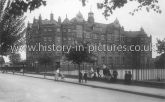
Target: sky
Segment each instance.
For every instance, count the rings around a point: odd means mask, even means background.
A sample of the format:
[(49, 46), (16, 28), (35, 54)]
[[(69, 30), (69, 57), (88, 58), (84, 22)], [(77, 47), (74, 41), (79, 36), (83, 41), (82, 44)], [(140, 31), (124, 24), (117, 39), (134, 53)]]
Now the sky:
[[(129, 3), (124, 7), (120, 9), (118, 9), (106, 20), (102, 14), (103, 10), (101, 10), (97, 9), (97, 7), (96, 3), (102, 1), (100, 0), (88, 0), (87, 6), (83, 7), (81, 2), (79, 1), (81, 0), (45, 0), (47, 1), (47, 5), (45, 6), (43, 6), (30, 13), (27, 13), (27, 19), (26, 21), (32, 22), (34, 17), (38, 18), (39, 14), (43, 15), (42, 16), (42, 19), (49, 19), (50, 17), (50, 13), (52, 13), (54, 14), (54, 18), (57, 20), (59, 16), (64, 20), (67, 14), (67, 16), (70, 20), (71, 19), (76, 16), (76, 14), (80, 11), (83, 15), (83, 16), (87, 21), (88, 13), (90, 10), (91, 8), (94, 13), (95, 21), (100, 23), (104, 23), (106, 24), (111, 23), (117, 18), (122, 26), (124, 26), (125, 30), (137, 31), (140, 30), (141, 27), (143, 27), (145, 31), (149, 36), (152, 35), (153, 39), (153, 44), (157, 43), (156, 42), (156, 38), (162, 39), (165, 38), (165, 8), (164, 3), (165, 5), (165, 0), (159, 0), (159, 4), (162, 11), (162, 13), (160, 14), (158, 14), (152, 11), (148, 13), (146, 10), (143, 10), (139, 11), (133, 16), (129, 14), (130, 11), (134, 11), (132, 10), (137, 7), (137, 3), (134, 2), (130, 3)], [(25, 52), (22, 52), (22, 57), (24, 60), (26, 55)], [(155, 52), (153, 52), (152, 57), (156, 57), (158, 54)]]

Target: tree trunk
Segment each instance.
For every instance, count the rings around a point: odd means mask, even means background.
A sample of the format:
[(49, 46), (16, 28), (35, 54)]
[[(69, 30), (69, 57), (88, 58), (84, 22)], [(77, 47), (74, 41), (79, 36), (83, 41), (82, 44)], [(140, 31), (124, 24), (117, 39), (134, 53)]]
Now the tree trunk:
[(24, 63), (23, 66), (23, 74), (24, 76), (24, 71), (25, 67), (24, 69)]
[(45, 66), (44, 75), (44, 79), (46, 76), (46, 63)]
[(79, 83), (81, 83), (81, 79), (80, 72), (80, 64), (78, 64), (78, 77), (79, 75), (78, 79)]

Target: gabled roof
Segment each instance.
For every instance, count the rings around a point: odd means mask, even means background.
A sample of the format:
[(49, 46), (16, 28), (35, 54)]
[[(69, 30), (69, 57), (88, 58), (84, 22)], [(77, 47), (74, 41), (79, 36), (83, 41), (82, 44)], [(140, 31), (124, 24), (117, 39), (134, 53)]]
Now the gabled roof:
[(79, 12), (76, 16), (77, 17), (72, 18), (71, 21), (72, 22), (84, 22), (84, 20), (83, 16), (80, 11)]
[(70, 22), (68, 18), (66, 17), (63, 22), (63, 24), (69, 24)]

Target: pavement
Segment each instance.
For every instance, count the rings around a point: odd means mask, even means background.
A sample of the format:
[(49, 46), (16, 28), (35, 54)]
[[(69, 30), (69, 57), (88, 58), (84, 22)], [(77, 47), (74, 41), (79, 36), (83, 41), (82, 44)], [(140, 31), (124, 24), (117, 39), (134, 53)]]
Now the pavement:
[[(87, 83), (83, 82), (85, 83), (80, 83), (79, 84), (78, 79), (66, 78), (64, 79), (59, 79), (58, 82), (62, 82), (74, 84), (86, 86), (95, 88), (99, 88), (108, 90), (112, 90), (117, 91), (130, 93), (140, 95), (152, 97), (158, 98), (165, 99), (165, 89), (156, 88), (146, 87), (131, 85), (118, 84), (112, 83), (107, 83), (95, 81), (88, 81)], [(45, 79), (43, 75), (33, 74), (29, 74), (25, 73), (24, 76), (43, 79), (49, 80), (53, 80), (54, 82), (54, 76), (46, 76)], [(24, 75), (21, 73), (15, 73), (15, 75)], [(11, 72), (10, 74), (12, 74)]]

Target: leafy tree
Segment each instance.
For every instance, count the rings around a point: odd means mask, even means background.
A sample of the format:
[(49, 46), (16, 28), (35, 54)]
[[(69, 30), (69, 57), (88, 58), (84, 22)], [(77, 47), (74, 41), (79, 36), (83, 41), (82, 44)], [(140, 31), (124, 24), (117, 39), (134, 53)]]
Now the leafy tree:
[(1, 68), (2, 66), (5, 62), (4, 58), (1, 56), (0, 57), (0, 62)]
[(16, 53), (13, 53), (9, 55), (9, 59), (10, 61), (13, 65), (17, 65), (21, 60), (21, 58), (20, 54)]
[(26, 60), (22, 60), (17, 64), (23, 67), (22, 68), (21, 70), (24, 76), (26, 65), (27, 67), (28, 62)]
[(160, 54), (165, 53), (165, 39), (162, 40), (158, 39), (157, 40), (157, 50), (158, 48), (157, 52)]
[(53, 58), (46, 54), (44, 54), (44, 55), (39, 57), (38, 60), (39, 64), (44, 65), (45, 66), (45, 70), (43, 71), (45, 71), (44, 73), (44, 77), (45, 79), (45, 75), (47, 70), (46, 66), (48, 65), (53, 63)]
[(156, 59), (155, 63), (155, 66), (158, 68), (165, 68), (165, 39), (162, 40), (158, 39), (157, 40), (157, 50), (158, 48), (157, 52), (160, 54), (162, 54)]
[(156, 58), (155, 63), (155, 67), (158, 68), (164, 68), (165, 66), (165, 54), (162, 54)]
[[(106, 17), (110, 16), (117, 8), (121, 8), (123, 7), (130, 2), (137, 2), (138, 4), (138, 6), (134, 8), (132, 9), (134, 9), (130, 14), (134, 15), (134, 13), (142, 9), (143, 8), (144, 8), (149, 12), (151, 10), (152, 10), (158, 13), (161, 13), (160, 6), (159, 8), (158, 1), (160, 0), (104, 0), (102, 1), (101, 1), (97, 3), (97, 7), (104, 10), (103, 15)], [(46, 5), (46, 1), (49, 1), (47, 0), (12, 0), (10, 10), (10, 14), (17, 16), (19, 15), (19, 16), (24, 14), (25, 12), (30, 11), (30, 12), (43, 5), (45, 6)], [(78, 0), (81, 1), (83, 6), (85, 6), (87, 2), (87, 0)]]
[[(0, 6), (1, 4), (0, 9), (0, 55), (8, 55), (10, 51), (11, 46), (15, 45), (13, 44), (18, 44), (22, 41), (20, 40), (23, 36), (24, 38), (25, 32), (25, 22), (24, 24), (25, 17), (23, 15), (21, 16), (14, 17), (14, 15), (12, 15), (8, 12), (10, 12), (10, 8), (11, 4), (10, 0), (8, 1), (7, 0), (3, 0), (1, 1), (0, 2)], [(5, 4), (6, 1), (7, 1), (6, 7)]]
[[(130, 2), (137, 2), (138, 4), (138, 6), (132, 9), (135, 9), (131, 12), (129, 13), (132, 15), (134, 15), (134, 13), (140, 11), (138, 10), (142, 10), (142, 8), (144, 8), (149, 12), (151, 10), (155, 11), (157, 13), (161, 13), (160, 6), (159, 8), (158, 1), (160, 0), (105, 0), (103, 1), (102, 1), (98, 3), (97, 4), (98, 9), (102, 9), (104, 10), (103, 15), (106, 17), (110, 16), (117, 8), (121, 8), (123, 7)], [(87, 1), (88, 0), (79, 0), (82, 1), (82, 5), (85, 6)]]
[[(80, 74), (80, 67), (80, 66), (83, 62), (92, 63), (94, 62), (93, 56), (95, 55), (93, 53), (89, 53), (88, 46), (87, 44), (83, 43), (80, 45), (76, 45), (79, 46), (81, 46), (79, 50), (77, 46), (77, 48), (76, 47), (71, 49), (70, 52), (65, 54), (65, 56), (67, 60), (72, 62), (73, 64), (77, 64), (78, 66), (78, 70)], [(79, 76), (79, 82), (81, 82), (80, 77), (80, 75)]]
[(10, 15), (14, 15), (14, 17), (24, 15), (24, 13), (30, 11), (30, 12), (38, 8), (43, 5), (46, 5), (46, 1), (44, 0), (10, 0), (11, 2), (9, 10)]

